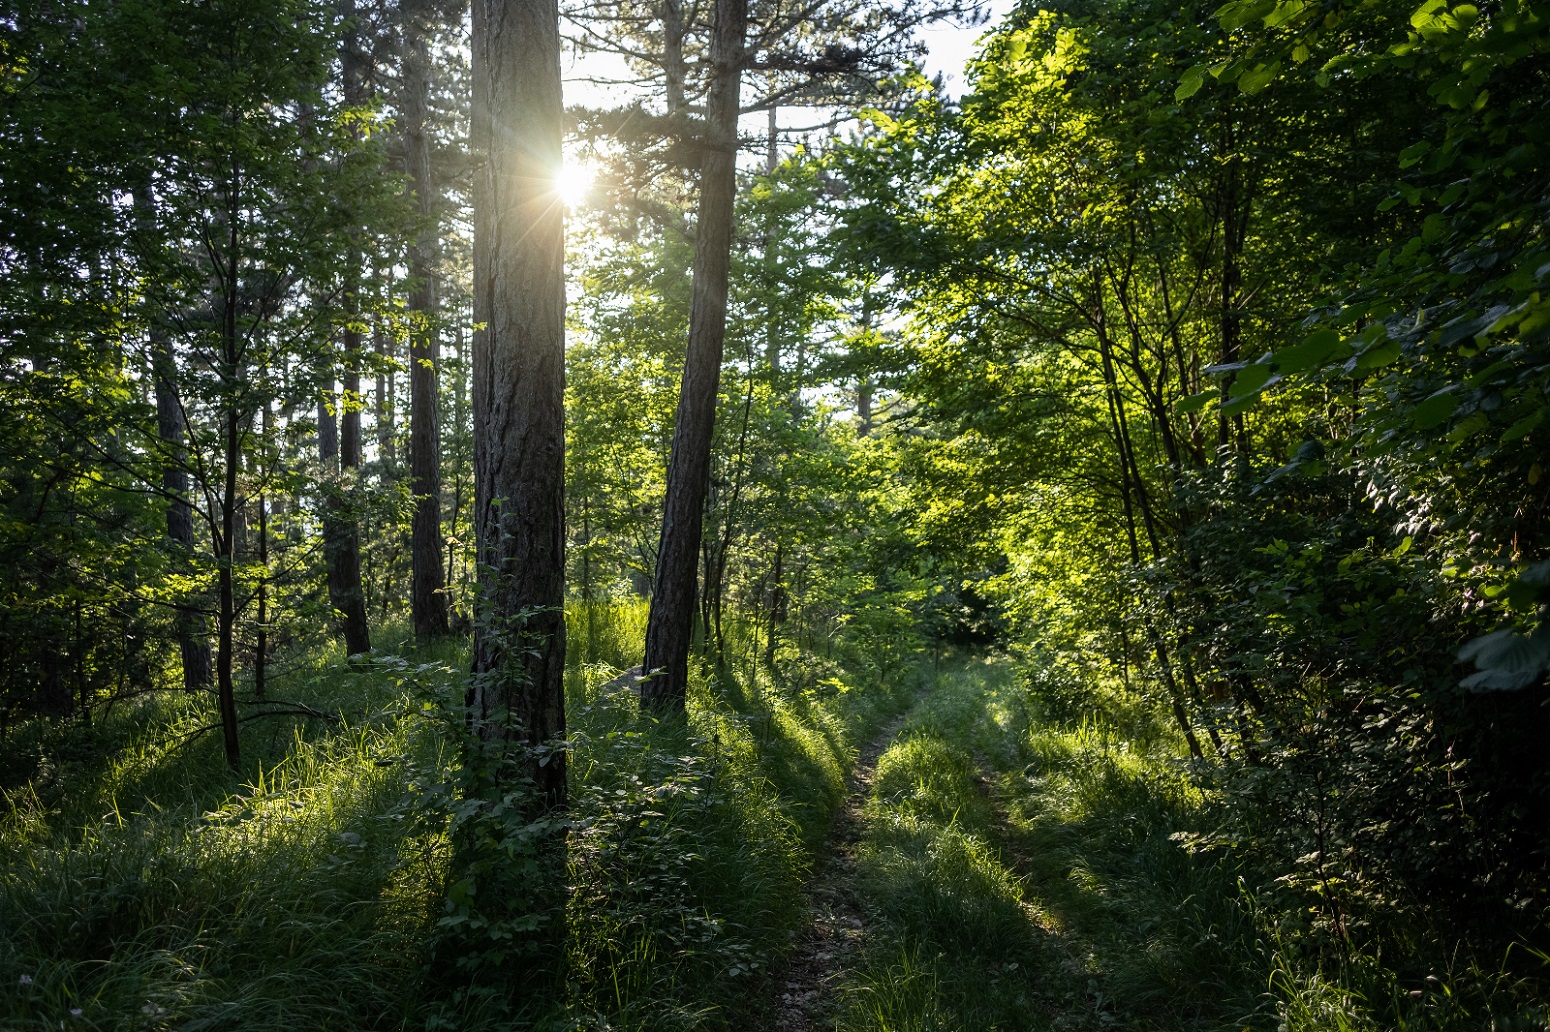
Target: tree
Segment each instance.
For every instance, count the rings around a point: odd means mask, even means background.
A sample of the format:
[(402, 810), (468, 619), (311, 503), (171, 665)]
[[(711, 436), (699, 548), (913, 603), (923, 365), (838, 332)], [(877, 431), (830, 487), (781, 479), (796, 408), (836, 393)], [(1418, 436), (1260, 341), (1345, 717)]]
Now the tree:
[(711, 60), (714, 68), (707, 105), (705, 149), (701, 171), (689, 343), (676, 419), (653, 595), (646, 635), (644, 670), (655, 673), (642, 687), (642, 700), (657, 709), (683, 710), (696, 599), (695, 586), (726, 322), (727, 291), (736, 189), (737, 125), (748, 0), (717, 0)]
[[(347, 497), (357, 485), (362, 456), (360, 376), (364, 327), (361, 311), (361, 255), (358, 249), (341, 291), (345, 309), (340, 330), (344, 354), (344, 391), (335, 391), (332, 355), (324, 377), (324, 391), (319, 403), (319, 456), (327, 476), (337, 474), (339, 479), (326, 487), (323, 527), (329, 598), (342, 626), (348, 652), (353, 655), (370, 651), (369, 624), (361, 575), (360, 525)], [(361, 110), (370, 102), (369, 57), (354, 0), (340, 0), (339, 11), (344, 30), (339, 50), (344, 105)], [(347, 240), (358, 248), (362, 238), (359, 230), (347, 233)]]
[(564, 736), (564, 259), (563, 210), (554, 184), (560, 169), (563, 126), (557, 5), (553, 0), (476, 0), (474, 11), (474, 141), (485, 157), (475, 194), (475, 315), (474, 394), (478, 552), (481, 589), (468, 708), (473, 727), (484, 741), (524, 748), (518, 767), (536, 784), (538, 810), (561, 807), (566, 799)]
[(440, 421), (438, 417), (439, 334), (435, 263), (438, 234), (437, 208), (438, 192), (434, 181), (428, 126), (430, 67), (428, 12), (415, 5), (404, 5), (404, 51), (402, 65), (402, 99), (405, 155), (421, 223), (411, 250), (410, 342), (409, 365), (411, 403), (410, 452), (410, 488), (413, 501), (411, 607), (416, 634), (423, 639), (447, 634), (449, 629), (445, 579), (442, 558), (440, 450)]

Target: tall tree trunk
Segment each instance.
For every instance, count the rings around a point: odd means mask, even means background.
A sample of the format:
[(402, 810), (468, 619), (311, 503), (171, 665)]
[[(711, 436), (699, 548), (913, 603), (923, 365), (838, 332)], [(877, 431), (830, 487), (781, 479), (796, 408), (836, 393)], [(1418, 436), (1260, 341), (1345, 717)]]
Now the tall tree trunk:
[(411, 490), (414, 501), (411, 540), (411, 607), (416, 636), (425, 639), (448, 634), (449, 625), (443, 573), (440, 511), (441, 489), (438, 402), (438, 343), (435, 268), (437, 225), (435, 220), (436, 192), (432, 177), (430, 147), (426, 132), (429, 85), (429, 56), (423, 23), (412, 15), (408, 27), (410, 36), (403, 74), (406, 161), (413, 185), (421, 223), (410, 257), (411, 294), (410, 381), (411, 406), (410, 451)]
[(388, 364), (396, 358), (396, 349), (393, 339), (384, 326), (384, 320), (380, 317), (373, 322), (373, 350), (380, 360), (376, 378), (375, 393), (376, 411), (374, 417), (375, 431), (384, 478), (390, 481), (397, 477), (395, 373)]
[[(772, 204), (767, 213), (764, 235), (764, 258), (767, 296), (765, 314), (765, 357), (770, 370), (771, 384), (778, 387), (781, 369), (781, 344), (779, 332), (780, 321), (777, 311), (777, 298), (781, 293), (778, 288), (778, 217)], [(778, 164), (778, 107), (772, 103), (768, 110), (765, 168), (765, 176), (772, 176)]]
[(227, 252), (224, 269), (221, 361), (224, 481), (219, 497), (220, 521), (218, 534), (214, 534), (218, 567), (218, 605), (216, 670), (217, 695), (226, 760), (234, 772), (241, 766), (233, 672), (237, 609), (235, 593), (235, 566), (237, 561), (238, 517), (238, 473), (241, 462), (241, 429), (244, 415), (241, 409), (241, 346), (238, 323), (239, 255), (239, 206), (235, 184), (229, 190), (226, 218)]
[[(165, 454), (162, 476), (162, 490), (168, 501), (166, 520), (167, 533), (181, 559), (186, 562), (194, 550), (193, 515), (188, 499), (189, 479), (186, 467), (185, 420), (177, 388), (177, 372), (170, 338), (158, 319), (151, 317), (149, 334), (151, 346), (158, 432)], [(212, 659), (205, 617), (195, 605), (179, 604), (176, 608), (175, 626), (180, 648), (183, 688), (190, 692), (207, 688), (212, 682)], [(154, 229), (154, 198), (149, 186), (135, 190), (134, 199), (137, 220), (143, 229)]]
[(704, 138), (689, 337), (674, 433), (653, 597), (648, 615), (644, 667), (652, 676), (642, 684), (642, 700), (657, 710), (683, 712), (696, 596), (695, 583), (724, 340), (735, 193), (739, 94), (748, 0), (716, 0), (711, 57), (713, 68)]
[[(475, 319), (486, 327), (475, 337), (474, 380), (477, 522), (481, 589), (469, 703), (469, 718), (480, 737), (553, 747), (564, 738), (564, 284), (563, 209), (554, 183), (561, 168), (563, 120), (557, 0), (475, 0), (473, 31), (475, 142), (486, 150), (475, 201)], [(567, 796), (564, 750), (527, 752), (526, 771), (536, 783), (544, 809), (563, 805)]]
[[(324, 476), (331, 481), (324, 486), (322, 526), (329, 598), (345, 638), (348, 653), (352, 655), (369, 651), (370, 647), (364, 591), (361, 582), (358, 530), (348, 511), (346, 480), (334, 475), (359, 464), (359, 419), (355, 419), (353, 441), (349, 432), (351, 419), (340, 420), (338, 409), (346, 407), (349, 394), (347, 379), (345, 392), (328, 391), (319, 408), (319, 454), (324, 467)], [(346, 441), (354, 444), (354, 464), (343, 461), (348, 453), (344, 447)], [(347, 432), (341, 434), (340, 422)]]
[[(361, 455), (360, 361), (363, 339), (359, 324), (358, 268), (347, 272), (352, 282), (344, 294), (348, 322), (341, 336), (345, 354), (343, 391), (336, 395), (335, 409), (338, 417), (337, 454), (341, 476), (326, 496), (323, 527), (330, 603), (339, 616), (349, 655), (370, 651), (368, 619), (360, 568), (359, 528), (343, 494), (355, 486), (352, 473), (359, 470)], [(366, 60), (355, 20), (355, 0), (342, 0), (340, 10), (347, 27), (341, 51), (344, 103), (360, 107), (367, 102)], [(327, 469), (335, 455), (329, 454), (320, 414), (320, 455)]]
[[(267, 662), (269, 646), (268, 628), (269, 614), (269, 505), (266, 488), (261, 486), (257, 499), (257, 517), (258, 531), (256, 557), (262, 571), (257, 586), (253, 667), (255, 697), (262, 699), (267, 696)], [(258, 474), (262, 485), (267, 485), (270, 472), (267, 453), (268, 443), (272, 438), (272, 425), (273, 415), (270, 399), (264, 398), (261, 412), (261, 442), (266, 454)]]

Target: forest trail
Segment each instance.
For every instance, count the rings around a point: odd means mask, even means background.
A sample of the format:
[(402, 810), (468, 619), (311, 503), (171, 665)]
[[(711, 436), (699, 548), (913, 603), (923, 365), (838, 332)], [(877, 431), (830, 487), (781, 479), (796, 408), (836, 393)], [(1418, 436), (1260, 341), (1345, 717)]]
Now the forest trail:
[[(770, 1032), (890, 1032), (898, 1029), (945, 1028), (1080, 1032), (1110, 1027), (1117, 1019), (1110, 989), (1094, 968), (1089, 942), (1063, 919), (1078, 916), (1058, 901), (1064, 871), (1040, 861), (1040, 846), (1027, 838), (1028, 812), (1016, 804), (1029, 783), (1022, 776), (1029, 725), (1026, 712), (1012, 703), (1019, 693), (1004, 660), (967, 656), (939, 667), (905, 713), (890, 722), (861, 750), (845, 803), (833, 820), (828, 851), (812, 873), (807, 927), (774, 987), (766, 1028)], [(1124, 949), (1145, 949), (1143, 938), (1124, 934)]]
[[(989, 1006), (996, 1029), (1104, 1027), (1080, 972), (1083, 965), (1040, 902), (1025, 893), (1034, 864), (1024, 847), (999, 783), (999, 765), (985, 750), (1007, 750), (1026, 729), (999, 726), (994, 712), (1005, 685), (1006, 668), (995, 660), (971, 658), (939, 666), (905, 712), (892, 720), (861, 750), (849, 782), (849, 794), (833, 820), (826, 853), (815, 866), (810, 883), (807, 924), (786, 967), (775, 980), (767, 1032), (825, 1032), (838, 1028), (938, 1027), (942, 1019), (965, 1015), (951, 1000), (960, 981)], [(951, 946), (962, 967), (940, 973), (929, 959), (917, 970), (911, 960)], [(955, 931), (970, 941), (952, 942)]]
[(838, 986), (853, 966), (865, 933), (866, 919), (856, 879), (856, 851), (863, 837), (865, 805), (871, 791), (878, 760), (899, 733), (915, 706), (935, 686), (934, 679), (909, 708), (887, 723), (877, 735), (859, 751), (857, 762), (849, 777), (847, 797), (836, 813), (828, 837), (828, 851), (814, 868), (808, 901), (808, 921), (794, 952), (776, 981), (774, 1014), (768, 1032), (814, 1032), (832, 1027), (839, 1000)]

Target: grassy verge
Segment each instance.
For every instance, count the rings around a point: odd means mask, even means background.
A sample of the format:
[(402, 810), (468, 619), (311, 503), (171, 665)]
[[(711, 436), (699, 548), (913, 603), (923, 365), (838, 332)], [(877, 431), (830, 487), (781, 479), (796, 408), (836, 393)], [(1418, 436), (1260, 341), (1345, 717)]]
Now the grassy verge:
[(1546, 1028), (1540, 986), (1481, 963), (1445, 929), (1397, 931), (1358, 947), (1315, 942), (1298, 931), (1305, 915), (1256, 888), (1271, 880), (1249, 867), (1254, 856), (1226, 849), (1191, 853), (1179, 839), (1214, 827), (1213, 801), (1192, 783), (1178, 747), (1152, 720), (1044, 720), (1039, 699), (1007, 663), (970, 662), (948, 669), (880, 760), (867, 810), (859, 876), (873, 920), (862, 966), (850, 983), (841, 1032), (946, 1032), (952, 1030), (1136, 1029), (1295, 1032)]
[[(8, 1029), (388, 1029), (513, 1027), (501, 1008), (451, 1007), (427, 975), (446, 895), (449, 858), (443, 795), (456, 749), (445, 713), (461, 691), (462, 648), (452, 645), (354, 665), (333, 654), (295, 657), (275, 693), (331, 715), (331, 720), (278, 717), (244, 724), (244, 771), (228, 774), (215, 736), (197, 731), (214, 721), (208, 699), (166, 693), (119, 706), (87, 731), (36, 724), (11, 732), (0, 830), (0, 1027)], [(905, 705), (915, 689), (908, 676), (880, 682), (859, 662), (849, 669), (812, 659), (791, 660), (775, 677), (754, 667), (700, 671), (687, 727), (642, 720), (630, 692), (601, 693), (596, 687), (628, 663), (641, 607), (599, 607), (569, 680), (575, 744), (566, 949), (569, 993), (552, 1024), (574, 1028), (726, 1028), (747, 1020), (764, 974), (801, 918), (802, 878), (843, 789), (854, 743)]]

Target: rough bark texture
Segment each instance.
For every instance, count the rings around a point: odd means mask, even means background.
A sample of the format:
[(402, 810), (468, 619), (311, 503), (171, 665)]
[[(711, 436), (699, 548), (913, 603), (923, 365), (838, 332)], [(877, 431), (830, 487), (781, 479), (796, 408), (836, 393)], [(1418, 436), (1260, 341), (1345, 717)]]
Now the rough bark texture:
[(696, 597), (696, 574), (725, 330), (734, 204), (740, 81), (747, 16), (747, 0), (717, 0), (711, 53), (713, 76), (709, 92), (700, 188), (690, 329), (671, 454), (658, 561), (646, 636), (644, 667), (652, 676), (642, 685), (642, 701), (660, 710), (683, 710)]
[(665, 75), (666, 108), (669, 118), (676, 119), (685, 117), (687, 109), (685, 86), (687, 78), (687, 65), (683, 48), (685, 28), (682, 10), (677, 0), (661, 0), (660, 15), (663, 29), (662, 44), (662, 62)]
[[(346, 471), (359, 470), (361, 456), (360, 381), (359, 375), (362, 338), (355, 309), (359, 293), (353, 289), (346, 291), (346, 304), (352, 324), (343, 332), (345, 367), (344, 391), (337, 396), (338, 436), (325, 431), (333, 428), (332, 416), (324, 427), (325, 412), (320, 412), (320, 456), (327, 470), (336, 454), (343, 477), (328, 493), (322, 518), (330, 603), (339, 616), (349, 655), (367, 652), (370, 648), (368, 620), (361, 578), (358, 527), (341, 494), (351, 479)], [(352, 24), (356, 14), (353, 0), (343, 0), (339, 8), (348, 27), (341, 52), (344, 101), (351, 106), (363, 105), (368, 101), (365, 59), (358, 30)], [(330, 445), (337, 441), (337, 453), (331, 453)]]
[[(553, 0), (474, 0), (473, 44), (475, 140), (487, 153), (475, 200), (475, 319), (485, 325), (474, 341), (476, 499), (481, 591), (469, 702), (471, 723), (485, 740), (501, 737), (537, 746), (554, 745), (564, 737), (564, 250), (562, 205), (554, 183), (561, 167), (563, 119), (557, 3)], [(536, 781), (544, 807), (563, 805), (566, 793), (564, 753), (530, 752), (527, 770)]]
[(422, 639), (444, 635), (449, 631), (447, 602), (444, 590), (440, 512), (441, 483), (439, 457), (438, 374), (439, 350), (435, 322), (437, 314), (435, 267), (437, 232), (434, 216), (436, 198), (426, 129), (429, 85), (429, 55), (422, 22), (412, 17), (407, 27), (410, 38), (403, 71), (406, 159), (422, 224), (410, 256), (411, 293), (410, 384), (410, 471), (413, 496), (411, 606), (416, 635)]

